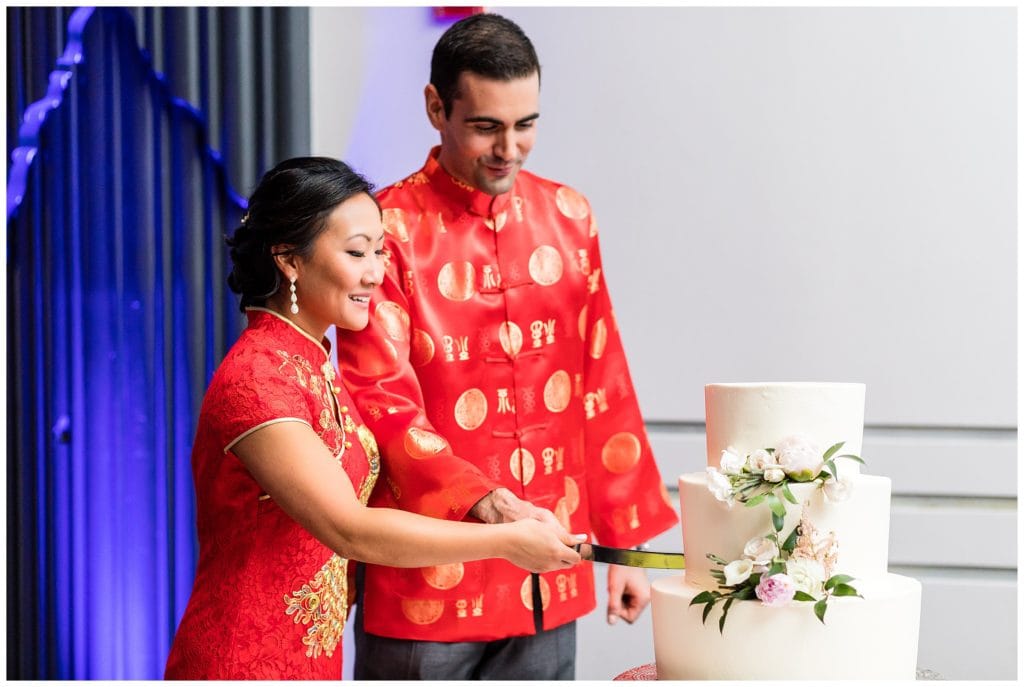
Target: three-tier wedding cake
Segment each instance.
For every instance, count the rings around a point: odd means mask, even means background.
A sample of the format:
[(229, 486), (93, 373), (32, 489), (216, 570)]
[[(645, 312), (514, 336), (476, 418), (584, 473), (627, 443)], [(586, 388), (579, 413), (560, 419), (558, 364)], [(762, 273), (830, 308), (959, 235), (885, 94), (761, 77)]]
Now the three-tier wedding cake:
[(891, 480), (860, 473), (865, 389), (863, 384), (770, 383), (706, 385), (707, 471), (678, 477), (686, 570), (683, 575), (656, 580), (652, 586), (652, 613), (657, 671), (660, 679), (914, 679), (919, 629), (921, 586), (917, 580), (887, 572)]

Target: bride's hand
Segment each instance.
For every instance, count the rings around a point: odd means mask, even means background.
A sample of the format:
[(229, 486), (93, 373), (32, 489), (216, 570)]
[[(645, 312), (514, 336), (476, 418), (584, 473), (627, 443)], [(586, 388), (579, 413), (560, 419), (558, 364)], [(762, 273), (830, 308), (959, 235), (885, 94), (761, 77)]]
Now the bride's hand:
[(509, 532), (508, 548), (503, 557), (518, 566), (531, 572), (546, 572), (573, 567), (581, 561), (580, 554), (572, 547), (585, 540), (586, 535), (570, 535), (553, 517), (551, 522), (530, 518), (526, 518), (510, 523), (498, 525)]

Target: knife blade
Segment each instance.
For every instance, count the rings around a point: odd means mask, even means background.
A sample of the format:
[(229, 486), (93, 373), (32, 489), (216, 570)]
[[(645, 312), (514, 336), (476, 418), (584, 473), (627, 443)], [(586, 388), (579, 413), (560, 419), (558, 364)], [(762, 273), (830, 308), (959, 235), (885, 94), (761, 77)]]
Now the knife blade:
[(685, 569), (685, 556), (681, 553), (668, 553), (609, 547), (587, 543), (581, 543), (574, 547), (584, 560), (636, 567), (664, 569)]

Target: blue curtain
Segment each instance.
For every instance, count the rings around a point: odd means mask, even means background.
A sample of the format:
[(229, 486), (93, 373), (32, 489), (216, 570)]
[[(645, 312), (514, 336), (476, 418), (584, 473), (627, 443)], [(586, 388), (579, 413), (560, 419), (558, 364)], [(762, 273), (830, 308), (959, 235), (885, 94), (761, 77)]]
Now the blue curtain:
[[(143, 9), (8, 9), (8, 120), (19, 124), (8, 175), (7, 317), (8, 679), (151, 679), (161, 677), (168, 647), (189, 595), (197, 555), (190, 452), (199, 406), (209, 377), (244, 324), (235, 296), (224, 285), (229, 265), (222, 237), (236, 226), (246, 203), (231, 185), (229, 167), (211, 145), (207, 116), (176, 95), (169, 79), (155, 69), (149, 52), (138, 48), (138, 34), (160, 29), (166, 55), (179, 48), (174, 22), (149, 22), (141, 32), (135, 19)], [(232, 159), (245, 190), (274, 159), (275, 147), (250, 146)], [(237, 37), (239, 10), (213, 17), (195, 8), (184, 18)], [(210, 57), (200, 55), (198, 71), (221, 112), (239, 110), (232, 88), (209, 90)], [(240, 149), (247, 139), (219, 121), (220, 147)], [(42, 93), (32, 94), (41, 64), (51, 65)], [(265, 26), (256, 26), (247, 49), (265, 40)], [(37, 55), (56, 46), (67, 21), (62, 54)], [(225, 48), (196, 41), (200, 53)], [(294, 153), (306, 154), (308, 128)], [(261, 107), (253, 120), (274, 122)]]

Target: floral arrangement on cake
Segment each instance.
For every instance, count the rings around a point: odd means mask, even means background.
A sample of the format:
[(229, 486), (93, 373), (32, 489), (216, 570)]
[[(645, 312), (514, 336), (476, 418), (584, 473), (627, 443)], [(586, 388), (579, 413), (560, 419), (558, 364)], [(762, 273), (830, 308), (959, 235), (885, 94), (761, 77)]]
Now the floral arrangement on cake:
[(744, 457), (731, 450), (723, 450), (719, 468), (708, 467), (708, 487), (716, 498), (731, 505), (737, 501), (750, 508), (764, 504), (771, 512), (772, 531), (764, 536), (751, 539), (744, 547), (742, 558), (729, 562), (709, 552), (706, 556), (721, 567), (711, 571), (722, 591), (704, 591), (694, 598), (690, 605), (704, 604), (703, 619), (705, 623), (714, 605), (723, 602), (719, 626), (722, 633), (728, 612), (734, 601), (759, 599), (766, 606), (781, 606), (793, 601), (814, 602), (813, 611), (823, 624), (829, 600), (837, 596), (860, 596), (848, 575), (833, 573), (838, 554), (838, 543), (833, 533), (820, 533), (804, 514), (797, 526), (784, 541), (780, 541), (786, 514), (786, 503), (799, 504), (788, 484), (816, 482), (830, 501), (844, 501), (852, 491), (852, 480), (840, 475), (835, 463), (836, 458), (847, 458), (863, 464), (863, 459), (853, 454), (836, 455), (845, 442), (838, 442), (822, 454), (812, 441), (799, 434), (782, 439), (774, 448), (760, 449)]

